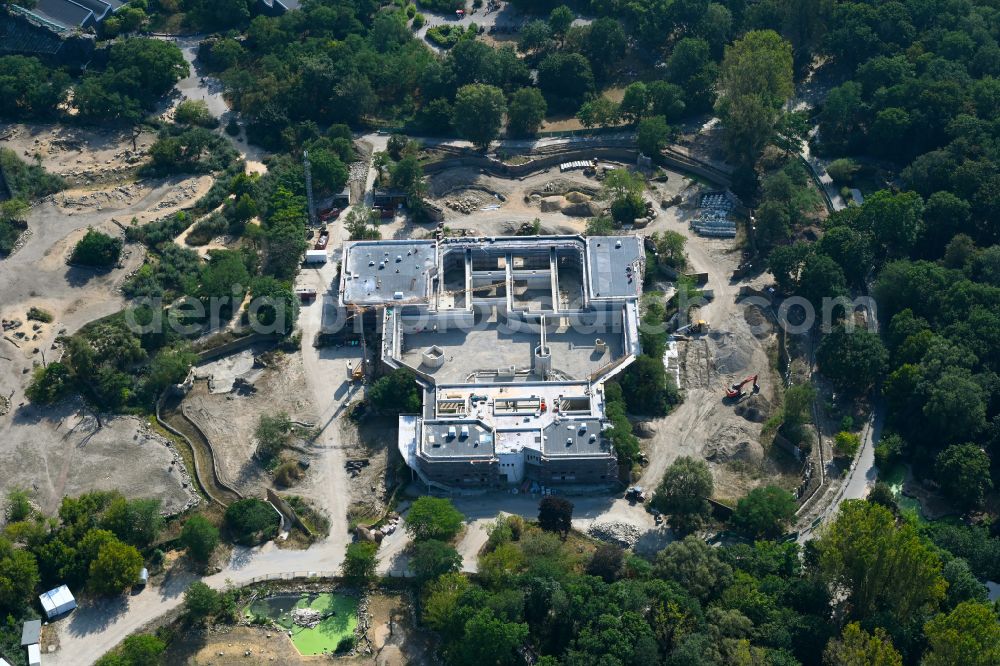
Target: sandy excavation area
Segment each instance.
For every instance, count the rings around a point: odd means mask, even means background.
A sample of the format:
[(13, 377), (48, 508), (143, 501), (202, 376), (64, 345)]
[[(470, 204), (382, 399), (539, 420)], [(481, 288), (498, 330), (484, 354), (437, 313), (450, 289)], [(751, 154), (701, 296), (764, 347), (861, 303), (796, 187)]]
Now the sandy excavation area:
[(76, 495), (93, 490), (118, 490), (130, 498), (148, 497), (162, 500), (164, 512), (177, 513), (198, 500), (179, 454), (170, 441), (153, 431), (147, 421), (134, 417), (101, 417), (102, 427), (91, 412), (76, 402), (42, 410), (27, 406), (0, 417), (0, 470), (0, 494), (15, 488), (26, 489), (40, 508), (47, 513), (54, 513), (64, 495)]
[[(76, 406), (40, 411), (28, 405), (23, 393), (35, 366), (58, 359), (62, 351), (54, 342), (58, 335), (71, 334), (88, 322), (120, 311), (125, 305), (120, 286), (143, 262), (144, 248), (126, 243), (119, 266), (105, 271), (67, 265), (74, 246), (90, 227), (115, 235), (134, 217), (142, 223), (190, 206), (211, 187), (211, 176), (135, 181), (135, 173), (154, 137), (144, 134), (137, 141), (138, 152), (132, 150), (131, 135), (48, 125), (0, 125), (0, 142), (28, 160), (38, 156), (46, 170), (65, 176), (71, 187), (36, 204), (28, 213), (28, 230), (14, 253), (0, 261), (0, 317), (3, 327), (0, 344), (0, 465), (0, 490), (16, 486), (33, 489), (39, 502), (52, 510), (62, 494), (77, 494), (93, 488), (118, 487), (131, 496), (160, 496), (170, 510), (181, 510), (189, 498), (179, 461), (170, 469), (175, 454), (161, 442), (147, 439), (134, 419), (114, 419), (92, 437), (86, 421), (77, 424)], [(27, 319), (30, 307), (42, 308), (54, 317), (50, 324)]]
[(71, 186), (88, 186), (124, 180), (134, 173), (144, 160), (149, 148), (156, 139), (155, 132), (144, 132), (137, 137), (134, 149), (130, 132), (101, 130), (59, 125), (0, 124), (0, 142), (5, 147), (12, 149), (25, 161), (39, 160), (45, 169), (66, 179)]
[[(256, 447), (254, 432), (261, 415), (272, 416), (284, 411), (294, 421), (313, 424), (317, 418), (303, 386), (305, 382), (301, 354), (270, 353), (262, 348), (252, 348), (195, 368), (195, 388), (185, 397), (181, 407), (185, 415), (199, 426), (211, 443), (216, 454), (219, 471), (225, 480), (247, 496), (262, 496), (265, 487), (273, 487), (270, 475), (254, 458)], [(299, 454), (293, 451), (290, 456), (310, 458), (308, 454)], [(308, 471), (302, 487), (308, 489)], [(308, 443), (296, 442), (307, 449)]]

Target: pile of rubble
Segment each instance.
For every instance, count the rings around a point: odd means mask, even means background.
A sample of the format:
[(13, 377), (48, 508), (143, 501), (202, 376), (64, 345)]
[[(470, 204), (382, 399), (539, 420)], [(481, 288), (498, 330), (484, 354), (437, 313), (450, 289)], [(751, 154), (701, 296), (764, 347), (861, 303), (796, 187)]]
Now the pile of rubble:
[(639, 527), (628, 523), (620, 522), (610, 522), (596, 523), (592, 524), (588, 530), (588, 534), (600, 540), (616, 544), (624, 548), (628, 548), (634, 546), (642, 536), (643, 532)]
[(83, 195), (75, 197), (63, 196), (58, 203), (63, 207), (73, 207), (79, 209), (95, 208), (100, 211), (104, 206), (121, 204), (126, 205), (131, 204), (142, 192), (142, 187), (136, 184), (129, 184), (116, 187), (112, 189)]
[(291, 611), (291, 618), (294, 624), (301, 627), (312, 629), (319, 625), (326, 616), (319, 611), (309, 608), (298, 608)]
[(356, 533), (358, 538), (364, 541), (379, 543), (387, 536), (393, 534), (401, 525), (402, 519), (398, 514), (393, 512), (389, 516), (385, 523), (379, 528), (369, 528), (359, 524), (356, 529)]
[(456, 197), (445, 200), (444, 204), (451, 209), (466, 215), (479, 210), (499, 208), (500, 204), (505, 200), (504, 196), (499, 194), (491, 194), (469, 190)]
[(359, 162), (352, 162), (349, 166), (349, 180), (365, 182), (367, 178), (369, 168), (367, 163), (358, 161)]

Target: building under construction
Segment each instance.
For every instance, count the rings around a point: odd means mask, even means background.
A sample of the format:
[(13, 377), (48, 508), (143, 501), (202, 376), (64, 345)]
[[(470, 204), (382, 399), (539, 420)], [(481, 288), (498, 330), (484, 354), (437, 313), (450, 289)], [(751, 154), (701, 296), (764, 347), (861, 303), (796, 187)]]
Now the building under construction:
[(423, 390), (422, 413), (400, 416), (398, 446), (406, 462), (425, 483), (444, 488), (613, 483), (617, 478), (617, 458), (605, 432), (604, 383), (625, 368), (639, 354), (638, 309), (644, 266), (643, 244), (638, 236), (593, 237), (543, 236), (349, 242), (344, 246), (339, 292), (342, 306), (351, 309), (376, 308), (381, 311), (381, 361), (389, 367), (412, 369)]

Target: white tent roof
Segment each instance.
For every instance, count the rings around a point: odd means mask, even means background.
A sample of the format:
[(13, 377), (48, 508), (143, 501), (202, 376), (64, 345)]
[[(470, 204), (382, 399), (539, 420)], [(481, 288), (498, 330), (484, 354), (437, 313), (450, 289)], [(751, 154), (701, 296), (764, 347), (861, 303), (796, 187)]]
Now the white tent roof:
[(50, 616), (74, 609), (77, 605), (72, 594), (66, 585), (62, 585), (39, 596), (40, 601), (46, 614)]

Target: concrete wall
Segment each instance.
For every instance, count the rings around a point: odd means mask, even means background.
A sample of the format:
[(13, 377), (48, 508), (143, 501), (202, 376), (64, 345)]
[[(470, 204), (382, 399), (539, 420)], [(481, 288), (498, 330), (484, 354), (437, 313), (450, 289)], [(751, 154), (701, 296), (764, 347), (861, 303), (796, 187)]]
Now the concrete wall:
[[(431, 175), (456, 167), (467, 167), (478, 168), (492, 175), (514, 178), (522, 177), (566, 162), (598, 158), (632, 164), (636, 162), (639, 152), (625, 142), (618, 141), (616, 145), (594, 145), (581, 147), (571, 144), (564, 149), (538, 156), (524, 164), (510, 165), (493, 158), (469, 152), (454, 151), (455, 156), (425, 165), (424, 174)], [(713, 166), (668, 148), (658, 158), (658, 164), (682, 173), (690, 173), (728, 189), (732, 183), (730, 175)]]
[(529, 459), (526, 469), (526, 478), (548, 485), (569, 484), (598, 484), (613, 483), (617, 481), (617, 459), (613, 456), (602, 457), (557, 459), (543, 457), (539, 463)]
[(422, 473), (430, 480), (446, 486), (457, 488), (475, 488), (494, 487), (499, 485), (499, 469), (496, 461), (476, 463), (472, 463), (467, 460), (429, 460), (418, 455), (418, 464)]

